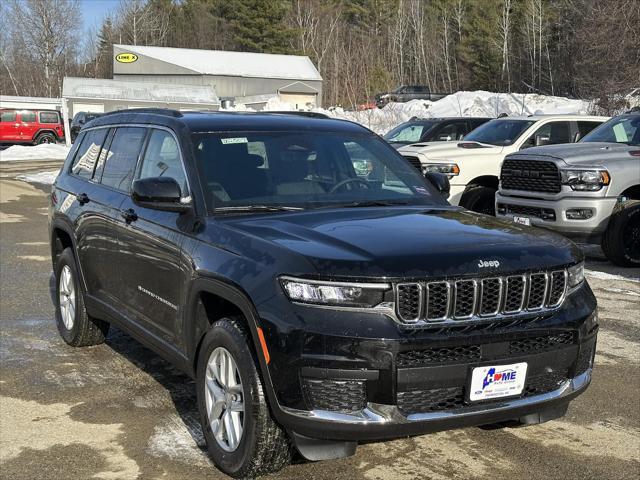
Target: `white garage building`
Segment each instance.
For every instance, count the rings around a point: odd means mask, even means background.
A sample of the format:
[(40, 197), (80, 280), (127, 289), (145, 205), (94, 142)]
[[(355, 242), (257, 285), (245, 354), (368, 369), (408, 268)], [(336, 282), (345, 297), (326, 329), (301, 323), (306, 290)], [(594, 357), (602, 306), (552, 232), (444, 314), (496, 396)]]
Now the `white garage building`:
[(304, 109), (321, 105), (322, 93), (322, 78), (309, 57), (303, 56), (189, 49), (162, 47), (123, 45), (115, 44), (114, 49), (113, 79), (119, 81), (152, 82), (166, 84), (208, 86), (213, 87), (219, 98), (232, 100), (237, 104), (244, 104), (256, 109), (262, 108), (270, 98), (275, 97), (297, 109)]

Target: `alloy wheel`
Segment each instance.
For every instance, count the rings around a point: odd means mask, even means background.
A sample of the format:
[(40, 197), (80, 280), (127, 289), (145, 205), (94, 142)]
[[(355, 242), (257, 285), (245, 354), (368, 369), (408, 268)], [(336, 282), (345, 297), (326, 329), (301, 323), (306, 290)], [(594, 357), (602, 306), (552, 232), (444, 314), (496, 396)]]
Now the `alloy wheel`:
[(223, 347), (217, 347), (211, 354), (207, 363), (205, 379), (205, 395), (207, 416), (214, 437), (221, 448), (229, 453), (235, 451), (239, 446), (243, 433), (245, 408), (242, 382), (236, 362), (230, 352)]
[(71, 270), (68, 265), (64, 265), (61, 271), (59, 283), (59, 299), (60, 311), (64, 326), (67, 330), (71, 330), (73, 328), (76, 314), (76, 293)]

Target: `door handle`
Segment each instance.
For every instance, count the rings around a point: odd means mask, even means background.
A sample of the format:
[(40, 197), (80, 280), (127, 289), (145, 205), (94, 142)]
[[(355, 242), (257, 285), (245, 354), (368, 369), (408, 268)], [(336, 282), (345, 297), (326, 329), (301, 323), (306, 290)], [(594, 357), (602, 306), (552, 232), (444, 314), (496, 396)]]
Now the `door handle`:
[(128, 223), (135, 221), (139, 218), (138, 217), (135, 211), (131, 208), (129, 208), (129, 209), (121, 211), (121, 215), (124, 220)]
[(87, 194), (86, 193), (82, 193), (78, 195), (77, 196), (77, 200), (78, 202), (81, 206), (89, 202), (90, 200)]

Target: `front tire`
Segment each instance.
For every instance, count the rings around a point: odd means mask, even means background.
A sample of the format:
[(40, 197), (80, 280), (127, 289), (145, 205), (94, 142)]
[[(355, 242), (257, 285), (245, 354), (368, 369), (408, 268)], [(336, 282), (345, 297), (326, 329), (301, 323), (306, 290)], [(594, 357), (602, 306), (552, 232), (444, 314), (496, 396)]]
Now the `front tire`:
[(602, 242), (602, 248), (607, 258), (614, 264), (625, 267), (640, 267), (640, 201), (631, 201), (621, 208), (614, 211), (610, 218), (607, 229), (604, 234)]
[(216, 466), (225, 473), (236, 478), (250, 478), (275, 472), (289, 464), (292, 450), (290, 442), (285, 432), (271, 417), (262, 382), (256, 367), (257, 359), (250, 346), (242, 318), (225, 318), (215, 322), (203, 340), (198, 358), (196, 381), (199, 413), (203, 430), (209, 453)]
[(70, 346), (79, 347), (102, 344), (109, 330), (109, 323), (90, 317), (87, 313), (85, 306), (83, 293), (80, 287), (78, 271), (72, 249), (67, 247), (60, 255), (56, 264), (56, 322), (59, 333), (65, 342)]
[(497, 190), (491, 187), (481, 186), (473, 186), (466, 191), (461, 198), (460, 205), (467, 209), (478, 213), (495, 216), (495, 195)]

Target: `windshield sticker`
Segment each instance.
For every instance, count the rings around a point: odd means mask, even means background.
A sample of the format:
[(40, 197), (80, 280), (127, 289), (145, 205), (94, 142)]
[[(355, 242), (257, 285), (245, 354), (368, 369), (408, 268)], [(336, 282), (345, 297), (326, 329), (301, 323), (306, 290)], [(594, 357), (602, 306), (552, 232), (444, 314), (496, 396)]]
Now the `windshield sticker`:
[(248, 139), (245, 137), (233, 137), (229, 138), (222, 138), (221, 140), (222, 144), (233, 144), (248, 143)]

